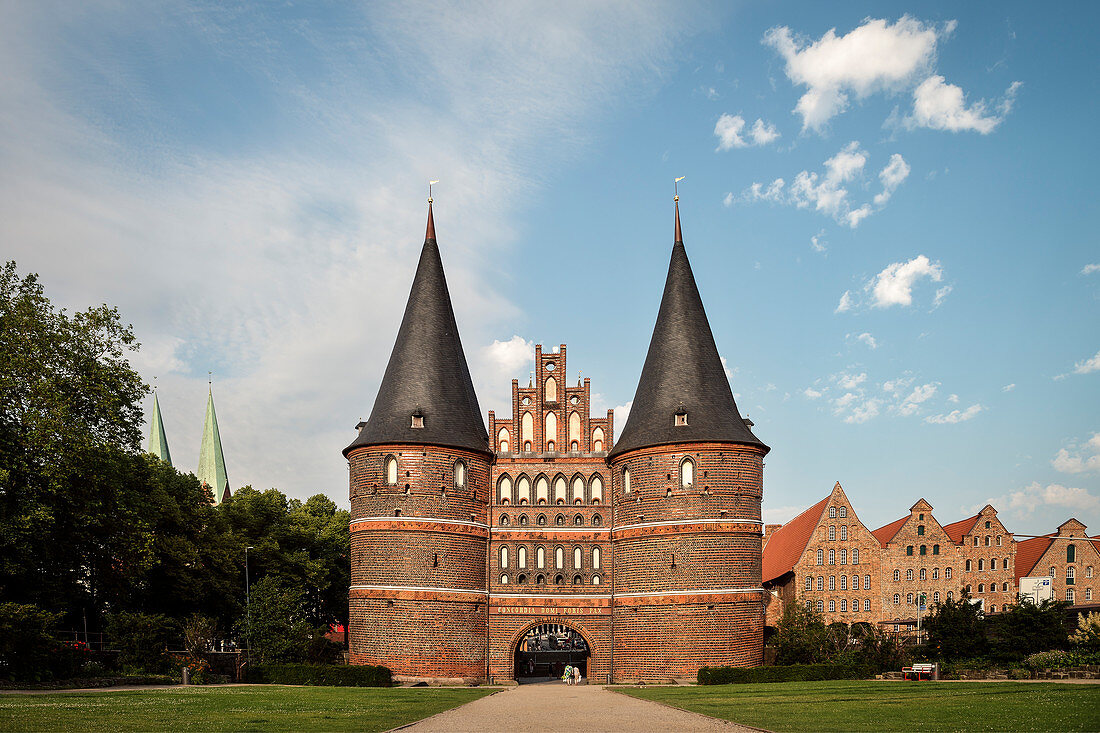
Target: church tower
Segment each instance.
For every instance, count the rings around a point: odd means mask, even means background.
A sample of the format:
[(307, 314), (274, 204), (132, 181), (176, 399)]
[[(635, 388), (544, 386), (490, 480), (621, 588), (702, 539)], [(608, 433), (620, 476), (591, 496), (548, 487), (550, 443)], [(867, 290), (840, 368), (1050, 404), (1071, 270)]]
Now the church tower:
[(369, 419), (358, 425), (359, 435), (343, 452), (350, 466), (351, 536), (350, 651), (353, 664), (384, 664), (401, 678), (484, 678), (487, 673), (487, 593), (486, 569), (491, 450), (460, 339), (437, 243), (430, 197), (427, 232), (402, 323)]
[(769, 450), (750, 430), (750, 424), (738, 412), (684, 247), (676, 198), (674, 245), (663, 295), (650, 345), (627, 422), (609, 454), (615, 510), (614, 678), (619, 681), (694, 677), (700, 667), (710, 665), (760, 665), (763, 660), (764, 591), (761, 586), (761, 511), (763, 458)]
[(220, 433), (215, 411), (211, 387), (208, 392), (208, 398), (198, 466), (196, 477), (212, 491), (215, 505), (220, 504), (231, 496), (231, 492), (228, 480)]
[(169, 449), (157, 394), (154, 389), (154, 400), (153, 411), (150, 423), (150, 431), (147, 452), (156, 456), (168, 464), (172, 465)]

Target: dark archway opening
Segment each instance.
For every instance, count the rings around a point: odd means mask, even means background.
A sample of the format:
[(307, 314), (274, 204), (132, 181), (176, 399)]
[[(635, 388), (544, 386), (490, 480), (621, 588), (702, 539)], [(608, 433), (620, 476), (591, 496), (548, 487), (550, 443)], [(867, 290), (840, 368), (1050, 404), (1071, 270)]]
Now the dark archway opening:
[(517, 644), (514, 653), (514, 677), (520, 684), (561, 678), (566, 666), (579, 667), (583, 678), (588, 678), (587, 662), (590, 656), (589, 645), (579, 632), (564, 624), (547, 623), (538, 625), (528, 630)]

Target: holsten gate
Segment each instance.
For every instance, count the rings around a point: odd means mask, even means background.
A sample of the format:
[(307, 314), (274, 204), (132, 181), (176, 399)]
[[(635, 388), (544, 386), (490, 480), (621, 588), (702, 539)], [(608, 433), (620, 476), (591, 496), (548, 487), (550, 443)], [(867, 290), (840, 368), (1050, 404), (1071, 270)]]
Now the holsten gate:
[(427, 233), (400, 330), (368, 421), (358, 424), (358, 436), (343, 452), (350, 465), (351, 535), (350, 652), (353, 664), (384, 664), (402, 678), (512, 679), (518, 676), (555, 674), (565, 663), (579, 664), (590, 679), (625, 681), (692, 677), (704, 665), (761, 665), (765, 602), (761, 581), (761, 512), (763, 459), (768, 451), (738, 412), (685, 251), (677, 203), (671, 260), (653, 335), (627, 422), (617, 437), (612, 414), (590, 415), (590, 380), (568, 381), (565, 346), (550, 352), (535, 348), (534, 376), (525, 388), (513, 379), (511, 414), (483, 420), (460, 340), (441, 261), (429, 199)]

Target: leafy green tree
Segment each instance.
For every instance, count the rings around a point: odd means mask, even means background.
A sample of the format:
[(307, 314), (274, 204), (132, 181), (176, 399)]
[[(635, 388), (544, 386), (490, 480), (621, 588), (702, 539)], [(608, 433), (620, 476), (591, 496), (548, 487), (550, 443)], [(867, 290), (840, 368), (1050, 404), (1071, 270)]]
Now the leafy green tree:
[(969, 595), (964, 591), (957, 600), (949, 600), (933, 605), (929, 614), (922, 624), (928, 635), (928, 649), (933, 657), (947, 661), (977, 657), (985, 654), (987, 647), (984, 624), (984, 617), (980, 608), (972, 602)]
[(986, 619), (993, 655), (1002, 660), (1019, 660), (1033, 653), (1055, 649), (1063, 649), (1067, 646), (1068, 632), (1065, 625), (1065, 614), (1068, 602), (1045, 600), (1039, 604), (1025, 600), (1008, 608), (1004, 613)]
[(149, 672), (164, 672), (169, 669), (170, 661), (165, 653), (171, 647), (179, 647), (179, 626), (168, 617), (160, 614), (148, 614), (128, 612), (118, 612), (108, 616), (106, 629), (111, 647), (120, 651), (119, 663), (124, 667)]
[(1076, 632), (1068, 639), (1078, 646), (1087, 649), (1100, 649), (1100, 612), (1093, 612), (1079, 616), (1078, 625)]
[(306, 594), (300, 589), (287, 584), (277, 577), (269, 575), (252, 587), (250, 610), (242, 624), (254, 664), (272, 664), (302, 662), (331, 662), (334, 654), (340, 648), (323, 637), (328, 627), (312, 624), (308, 618)]
[(822, 661), (826, 656), (827, 629), (822, 615), (797, 603), (790, 603), (785, 607), (783, 615), (777, 627), (777, 632), (773, 642), (777, 651), (777, 663), (782, 664), (811, 663)]

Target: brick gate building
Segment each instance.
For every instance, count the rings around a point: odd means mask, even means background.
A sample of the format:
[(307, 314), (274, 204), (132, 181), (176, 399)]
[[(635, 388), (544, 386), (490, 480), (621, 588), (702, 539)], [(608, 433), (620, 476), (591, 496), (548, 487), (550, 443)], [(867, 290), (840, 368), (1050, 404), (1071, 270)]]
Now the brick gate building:
[(677, 202), (672, 254), (657, 321), (627, 423), (616, 440), (613, 413), (592, 417), (590, 380), (568, 384), (565, 345), (550, 354), (536, 346), (534, 375), (526, 388), (513, 381), (511, 414), (499, 417), (490, 411), (486, 431), (461, 344), (440, 259), (430, 199), (426, 238), (399, 333), (370, 416), (344, 454), (350, 466), (351, 526), (350, 652), (353, 664), (385, 664), (401, 678), (512, 678), (519, 674), (553, 673), (567, 660), (581, 665), (591, 679), (625, 681), (692, 677), (703, 665), (758, 665), (763, 657), (764, 591), (761, 585), (761, 510), (763, 457), (769, 451), (738, 412), (684, 248)]

